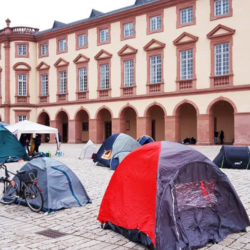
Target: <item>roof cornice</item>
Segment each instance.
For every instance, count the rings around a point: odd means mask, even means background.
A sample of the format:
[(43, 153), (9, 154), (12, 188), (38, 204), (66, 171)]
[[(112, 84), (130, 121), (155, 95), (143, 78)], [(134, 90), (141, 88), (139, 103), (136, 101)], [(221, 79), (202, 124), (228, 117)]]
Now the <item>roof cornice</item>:
[(139, 5), (126, 10), (108, 14), (108, 12), (106, 15), (98, 17), (94, 19), (90, 20), (87, 19), (81, 23), (73, 24), (72, 22), (72, 25), (68, 24), (64, 27), (59, 29), (50, 31), (40, 34), (36, 34), (35, 36), (37, 41), (39, 41), (56, 37), (59, 35), (64, 35), (76, 32), (80, 30), (84, 30), (96, 27), (103, 24), (111, 23), (119, 21), (128, 17), (129, 16), (136, 16), (140, 15), (145, 14), (150, 11), (150, 12), (161, 9), (171, 7), (183, 2), (186, 2), (186, 0), (161, 0), (143, 5)]

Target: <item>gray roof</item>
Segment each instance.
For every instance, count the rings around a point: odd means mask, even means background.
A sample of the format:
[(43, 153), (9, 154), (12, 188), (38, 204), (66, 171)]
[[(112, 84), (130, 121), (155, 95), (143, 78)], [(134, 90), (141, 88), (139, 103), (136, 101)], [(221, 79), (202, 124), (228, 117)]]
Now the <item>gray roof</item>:
[(161, 0), (136, 0), (134, 5), (132, 5), (125, 7), (112, 11), (105, 13), (103, 13), (94, 9), (93, 8), (91, 12), (89, 18), (87, 18), (76, 21), (66, 24), (58, 21), (54, 21), (52, 28), (42, 31), (35, 33), (35, 36), (38, 36), (49, 32), (53, 32), (54, 31), (62, 28), (69, 27), (83, 23), (87, 23), (89, 21), (103, 17), (108, 16), (125, 11), (132, 9), (137, 8), (140, 6), (148, 4), (159, 1)]

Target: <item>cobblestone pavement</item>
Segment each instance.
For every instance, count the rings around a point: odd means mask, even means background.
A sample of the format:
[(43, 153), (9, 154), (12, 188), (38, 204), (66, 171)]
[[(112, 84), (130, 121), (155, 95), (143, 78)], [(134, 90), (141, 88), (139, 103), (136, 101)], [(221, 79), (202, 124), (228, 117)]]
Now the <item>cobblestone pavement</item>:
[[(51, 249), (55, 250), (60, 249), (98, 249), (106, 250), (117, 249), (121, 250), (130, 249), (147, 249), (143, 246), (132, 242), (122, 236), (110, 230), (103, 230), (96, 218), (98, 214), (100, 205), (102, 198), (113, 172), (107, 168), (95, 166), (91, 160), (78, 160), (83, 144), (63, 144), (62, 147), (63, 156), (56, 158), (71, 168), (79, 177), (93, 202), (85, 206), (62, 210), (48, 215), (44, 213), (35, 213), (30, 211), (29, 208), (19, 205), (6, 205), (0, 204), (0, 249)], [(226, 170), (222, 170), (227, 174), (238, 193), (246, 209), (250, 217), (250, 171), (244, 170)], [(229, 235), (226, 239), (218, 244), (213, 245), (209, 244), (201, 250), (226, 250), (239, 249), (250, 250), (250, 227), (248, 227), (247, 232)], [(220, 146), (193, 146), (198, 150), (205, 154), (212, 160), (219, 151)], [(49, 229), (56, 230), (66, 235), (58, 238), (52, 238), (38, 234), (38, 232)], [(53, 156), (55, 149), (55, 145), (49, 144), (42, 144), (40, 150), (44, 152), (51, 151)], [(20, 168), (25, 163), (9, 163), (9, 169), (15, 170)]]

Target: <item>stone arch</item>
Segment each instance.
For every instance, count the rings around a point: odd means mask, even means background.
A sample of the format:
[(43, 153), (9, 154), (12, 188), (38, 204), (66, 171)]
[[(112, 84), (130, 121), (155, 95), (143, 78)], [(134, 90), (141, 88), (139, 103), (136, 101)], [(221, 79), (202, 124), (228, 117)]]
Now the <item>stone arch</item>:
[(79, 143), (80, 142), (87, 142), (89, 139), (89, 114), (87, 110), (81, 107), (76, 113), (75, 116), (75, 142)]
[(112, 135), (112, 112), (106, 107), (101, 107), (96, 114), (97, 130), (97, 143), (101, 143), (111, 135)]
[(150, 136), (155, 140), (158, 141), (165, 140), (165, 125), (166, 113), (165, 108), (160, 104), (155, 102), (151, 104), (146, 108), (144, 116), (146, 119), (146, 134)]
[(120, 120), (120, 132), (125, 133), (136, 139), (137, 137), (137, 119), (138, 115), (137, 114), (137, 110), (131, 105), (127, 105), (121, 109), (119, 116)]
[(239, 112), (237, 110), (237, 108), (234, 102), (228, 98), (220, 96), (221, 97), (219, 97), (215, 99), (210, 103), (209, 104), (207, 108), (207, 114), (209, 114), (211, 110), (211, 108), (216, 102), (221, 101), (225, 101), (229, 103), (230, 103), (234, 110), (234, 114), (235, 113)]
[(185, 104), (189, 104), (193, 106), (195, 109), (198, 116), (199, 114), (199, 109), (197, 105), (193, 102), (189, 100), (186, 99), (182, 101), (175, 106), (173, 113), (173, 115), (178, 115), (178, 109), (179, 109), (181, 105)]
[[(234, 121), (235, 120), (234, 115), (237, 111), (236, 107), (231, 100), (229, 100), (226, 98), (217, 98), (217, 99), (210, 103), (207, 110), (209, 114), (210, 119), (209, 120), (210, 138), (209, 138), (211, 143), (232, 144), (234, 143), (235, 126)], [(220, 138), (221, 131), (223, 131), (224, 137), (224, 139)], [(218, 135), (218, 139), (214, 138)]]
[(56, 115), (56, 127), (58, 128), (58, 132), (60, 133), (62, 140), (62, 142), (68, 142), (68, 130), (69, 116), (65, 110), (61, 109)]
[[(38, 114), (37, 122), (44, 125), (49, 126), (50, 126), (50, 119), (49, 115), (46, 111), (42, 110), (44, 111), (41, 111), (39, 115)], [(49, 142), (50, 140), (50, 134), (42, 134), (41, 137), (42, 142)]]
[(181, 142), (185, 140), (187, 138), (194, 138), (197, 142), (197, 116), (199, 113), (198, 107), (193, 102), (186, 100), (185, 100), (176, 105), (174, 111), (176, 122), (176, 140), (177, 142)]

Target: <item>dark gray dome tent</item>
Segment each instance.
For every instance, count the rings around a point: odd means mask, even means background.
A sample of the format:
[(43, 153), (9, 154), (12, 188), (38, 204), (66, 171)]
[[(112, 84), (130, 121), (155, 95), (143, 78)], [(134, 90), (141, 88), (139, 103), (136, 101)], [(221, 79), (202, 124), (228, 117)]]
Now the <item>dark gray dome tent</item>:
[[(41, 190), (44, 197), (44, 204), (43, 211), (54, 211), (65, 208), (69, 208), (77, 206), (81, 206), (91, 202), (91, 201), (84, 187), (79, 179), (71, 169), (64, 164), (52, 158), (48, 158), (37, 158), (30, 161), (21, 168), (20, 171), (27, 170), (36, 169), (38, 173), (38, 185)], [(19, 200), (16, 202), (25, 203), (23, 200)]]
[(219, 154), (217, 155), (213, 161), (218, 167), (223, 168), (242, 169), (249, 169), (250, 171), (250, 152), (248, 147), (223, 146), (225, 145), (223, 145), (220, 150)]
[(131, 240), (144, 244), (148, 247), (160, 250), (188, 250), (205, 246), (209, 242), (219, 242), (232, 233), (244, 231), (250, 224), (248, 216), (235, 190), (226, 175), (213, 163), (206, 157), (192, 148), (181, 144), (163, 141), (165, 142), (153, 142), (140, 147), (131, 152), (118, 166), (111, 179), (101, 203), (98, 219), (105, 227), (120, 233)]

